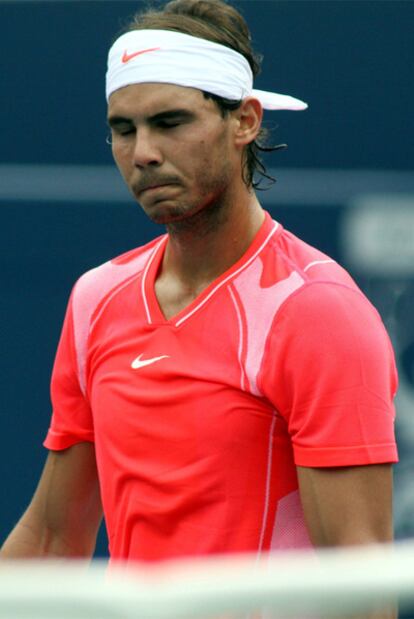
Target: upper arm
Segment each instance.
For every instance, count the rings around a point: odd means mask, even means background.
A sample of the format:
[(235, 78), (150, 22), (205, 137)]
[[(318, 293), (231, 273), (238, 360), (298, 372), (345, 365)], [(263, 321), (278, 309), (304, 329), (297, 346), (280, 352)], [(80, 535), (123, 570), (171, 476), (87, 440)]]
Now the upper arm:
[(36, 491), (28, 509), (22, 519), (23, 523), (34, 529), (41, 538), (44, 545), (55, 544), (62, 548), (64, 552), (57, 552), (57, 554), (87, 555), (92, 554), (95, 544), (97, 532), (102, 518), (102, 511), (94, 445), (84, 441), (62, 451), (51, 451), (48, 456)]
[(397, 376), (394, 356), (390, 340), (378, 315), (364, 297), (357, 291), (337, 285), (315, 283), (304, 288), (281, 309), (268, 342), (268, 356), (263, 367), (267, 369), (262, 391), (285, 421), (290, 435), (296, 464), (302, 467), (348, 467), (398, 461), (394, 432), (394, 398), (397, 385)]
[(298, 467), (299, 489), (305, 517), (311, 539), (316, 546), (333, 546), (387, 542), (392, 540), (393, 533), (392, 520), (392, 466), (388, 464), (335, 468), (320, 468)]

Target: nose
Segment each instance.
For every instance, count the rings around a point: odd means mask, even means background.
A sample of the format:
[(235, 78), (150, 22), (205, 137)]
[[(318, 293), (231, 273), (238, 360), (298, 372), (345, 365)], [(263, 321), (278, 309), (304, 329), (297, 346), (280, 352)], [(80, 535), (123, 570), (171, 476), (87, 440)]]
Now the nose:
[(135, 167), (143, 168), (149, 166), (159, 166), (162, 162), (162, 155), (159, 146), (156, 142), (155, 137), (150, 131), (142, 127), (141, 129), (136, 131), (135, 141), (133, 155), (133, 162)]

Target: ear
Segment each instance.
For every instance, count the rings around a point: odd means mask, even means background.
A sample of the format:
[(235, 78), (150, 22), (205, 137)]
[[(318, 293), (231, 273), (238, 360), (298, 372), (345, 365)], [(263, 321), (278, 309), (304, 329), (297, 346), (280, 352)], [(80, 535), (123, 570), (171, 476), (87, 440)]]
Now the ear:
[(260, 130), (263, 116), (263, 109), (261, 104), (255, 97), (246, 97), (236, 112), (238, 122), (236, 127), (235, 136), (235, 144), (238, 146), (243, 147), (249, 144), (255, 140)]

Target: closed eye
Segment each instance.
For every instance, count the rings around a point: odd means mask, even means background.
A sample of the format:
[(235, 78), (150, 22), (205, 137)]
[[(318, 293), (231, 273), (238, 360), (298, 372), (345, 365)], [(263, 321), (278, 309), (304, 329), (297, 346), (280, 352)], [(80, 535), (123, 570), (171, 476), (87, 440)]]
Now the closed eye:
[[(181, 125), (193, 122), (196, 118), (194, 113), (185, 109), (175, 109), (173, 110), (163, 111), (147, 118), (146, 121), (150, 126), (165, 130), (173, 129)], [(108, 119), (108, 123), (114, 134), (123, 136), (132, 135), (137, 130), (131, 119), (124, 116), (112, 115)]]
[(191, 111), (179, 109), (180, 110), (171, 110), (163, 112), (156, 114), (148, 119), (148, 122), (154, 126), (163, 129), (172, 129), (182, 125), (187, 124), (195, 120), (195, 115)]
[(130, 135), (134, 133), (135, 133), (135, 128), (133, 125), (129, 124), (122, 124), (118, 123), (120, 124), (114, 124), (110, 127), (113, 135), (123, 136)]
[(161, 120), (157, 122), (157, 126), (160, 128), (165, 129), (171, 129), (176, 127), (180, 125), (181, 123), (177, 121), (173, 122), (174, 121), (169, 121)]
[[(136, 128), (132, 125), (117, 125), (112, 127), (112, 132), (119, 136), (126, 136), (130, 135), (135, 134)], [(168, 130), (177, 127), (183, 123), (176, 121), (164, 120), (160, 120), (155, 123), (155, 127), (164, 130)]]

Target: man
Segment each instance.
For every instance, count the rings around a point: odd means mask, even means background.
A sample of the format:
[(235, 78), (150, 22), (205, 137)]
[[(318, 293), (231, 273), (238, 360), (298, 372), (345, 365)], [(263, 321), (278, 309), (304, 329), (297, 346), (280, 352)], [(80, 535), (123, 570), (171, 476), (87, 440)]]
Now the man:
[(71, 296), (54, 367), (52, 382), (53, 418), (45, 444), (50, 451), (39, 486), (27, 510), (3, 546), (2, 557), (57, 556), (92, 556), (103, 505), (112, 559), (156, 561), (173, 557), (311, 546), (339, 546), (392, 540), (392, 462), (396, 461), (393, 400), (397, 381), (392, 348), (379, 316), (348, 275), (336, 262), (293, 236), (263, 210), (253, 190), (257, 139), (260, 134), (263, 109), (304, 109), (307, 105), (290, 97), (253, 90), (252, 81), (257, 69), (246, 25), (234, 8), (217, 0), (175, 0), (160, 11), (141, 17), (110, 49), (107, 78), (108, 121), (111, 128), (113, 154), (123, 178), (148, 217), (167, 227), (167, 234), (89, 272), (79, 279)]

